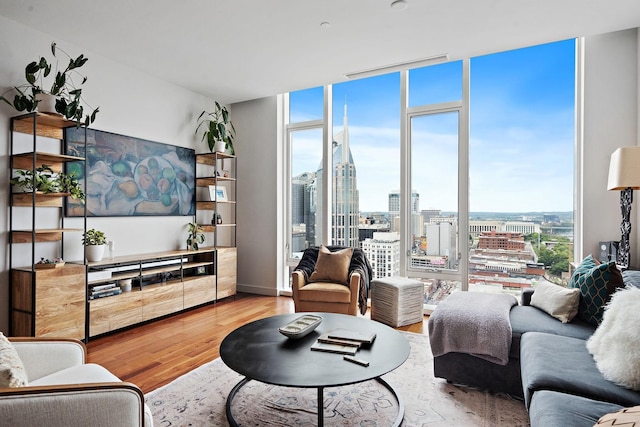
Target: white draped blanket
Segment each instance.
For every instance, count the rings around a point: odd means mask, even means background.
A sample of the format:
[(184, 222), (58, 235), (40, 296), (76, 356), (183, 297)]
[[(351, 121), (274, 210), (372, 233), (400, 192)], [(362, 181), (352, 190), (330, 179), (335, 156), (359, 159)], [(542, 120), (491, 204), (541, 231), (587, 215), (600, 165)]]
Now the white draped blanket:
[(512, 331), (509, 319), (509, 313), (512, 307), (519, 303), (514, 296), (506, 294), (492, 294), (472, 292), (454, 292), (437, 306), (428, 321), (428, 328), (431, 347), (434, 356), (439, 356), (451, 352), (466, 353), (505, 366), (508, 362), (512, 336)]

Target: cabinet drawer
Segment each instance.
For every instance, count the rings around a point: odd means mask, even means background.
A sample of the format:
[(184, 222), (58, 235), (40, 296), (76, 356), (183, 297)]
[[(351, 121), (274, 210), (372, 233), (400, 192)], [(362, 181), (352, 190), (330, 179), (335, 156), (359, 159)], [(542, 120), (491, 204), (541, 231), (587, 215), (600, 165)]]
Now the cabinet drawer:
[(183, 309), (183, 283), (179, 281), (175, 282), (170, 282), (160, 285), (154, 285), (143, 288), (142, 292), (143, 312), (143, 321), (152, 319), (179, 311)]
[(89, 302), (90, 312), (90, 336), (95, 336), (121, 328), (142, 322), (142, 295), (140, 291), (133, 291), (114, 296), (92, 300)]
[(216, 297), (216, 275), (206, 275), (208, 276), (192, 277), (185, 278), (184, 285), (184, 308), (188, 308), (208, 302), (214, 301)]

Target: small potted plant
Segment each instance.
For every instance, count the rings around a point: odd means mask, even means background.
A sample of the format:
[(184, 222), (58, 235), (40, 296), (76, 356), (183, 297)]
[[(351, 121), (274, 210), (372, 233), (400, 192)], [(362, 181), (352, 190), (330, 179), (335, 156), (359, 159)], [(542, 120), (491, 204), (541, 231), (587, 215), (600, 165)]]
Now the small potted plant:
[(202, 244), (205, 240), (205, 236), (202, 227), (195, 222), (191, 222), (193, 223), (188, 223), (188, 236), (186, 241), (187, 245), (187, 249), (192, 250), (198, 250), (200, 244)]
[(105, 247), (107, 240), (105, 233), (93, 228), (86, 231), (83, 235), (82, 242), (86, 249), (86, 255), (87, 261), (93, 262), (95, 261), (99, 261), (103, 258)]
[(10, 184), (25, 192), (35, 191), (47, 194), (56, 193), (67, 193), (73, 198), (81, 201), (85, 201), (85, 195), (74, 173), (66, 174), (62, 172), (56, 174), (49, 165), (44, 164), (36, 168), (35, 173), (29, 169), (16, 171), (16, 176), (10, 180)]
[(220, 105), (216, 100), (214, 112), (203, 111), (198, 118), (199, 123), (196, 129), (196, 135), (202, 126), (204, 130), (202, 141), (206, 141), (211, 152), (224, 152), (225, 150), (230, 154), (235, 154), (233, 144), (235, 129), (229, 117), (229, 113), (226, 107)]
[[(88, 106), (82, 96), (82, 85), (87, 81), (87, 77), (80, 74), (78, 70), (89, 60), (82, 53), (77, 58), (73, 58), (61, 49), (57, 49), (55, 41), (51, 45), (51, 51), (55, 59), (58, 50), (70, 59), (65, 69), (61, 71), (56, 69), (55, 75), (51, 83), (45, 83), (45, 79), (51, 74), (53, 61), (49, 62), (46, 58), (42, 57), (37, 61), (30, 62), (25, 68), (25, 76), (27, 83), (10, 89), (1, 96), (0, 100), (12, 106), (18, 111), (25, 111), (29, 112), (38, 111), (38, 104), (49, 102), (51, 106), (41, 108), (41, 111), (55, 112), (62, 115), (67, 119), (75, 121), (79, 127), (83, 123), (86, 127), (93, 122), (98, 112), (98, 107), (86, 115), (83, 107)], [(12, 102), (3, 95), (12, 90), (16, 92)], [(74, 76), (82, 81), (78, 84), (74, 83)]]

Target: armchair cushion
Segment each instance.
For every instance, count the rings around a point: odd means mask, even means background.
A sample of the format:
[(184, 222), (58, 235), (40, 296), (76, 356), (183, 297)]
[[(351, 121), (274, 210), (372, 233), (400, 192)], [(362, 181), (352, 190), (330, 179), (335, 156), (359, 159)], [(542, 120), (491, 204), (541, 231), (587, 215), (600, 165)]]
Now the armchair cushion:
[(0, 387), (22, 387), (28, 385), (28, 379), (26, 371), (22, 362), (15, 348), (9, 340), (0, 331)]
[(315, 268), (310, 277), (308, 282), (326, 282), (339, 283), (348, 286), (349, 267), (354, 248), (347, 248), (331, 252), (325, 246), (321, 245), (319, 250)]

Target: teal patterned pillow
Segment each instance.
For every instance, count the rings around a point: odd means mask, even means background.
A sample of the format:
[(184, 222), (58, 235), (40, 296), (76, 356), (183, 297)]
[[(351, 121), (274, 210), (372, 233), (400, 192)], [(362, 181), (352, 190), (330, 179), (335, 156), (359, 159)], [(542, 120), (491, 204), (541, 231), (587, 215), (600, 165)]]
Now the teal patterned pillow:
[(621, 274), (614, 261), (602, 265), (589, 254), (576, 269), (569, 282), (569, 288), (580, 288), (581, 295), (578, 312), (578, 317), (584, 321), (596, 326), (600, 324), (604, 310), (604, 305), (608, 302), (610, 297), (618, 287), (624, 287)]

